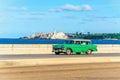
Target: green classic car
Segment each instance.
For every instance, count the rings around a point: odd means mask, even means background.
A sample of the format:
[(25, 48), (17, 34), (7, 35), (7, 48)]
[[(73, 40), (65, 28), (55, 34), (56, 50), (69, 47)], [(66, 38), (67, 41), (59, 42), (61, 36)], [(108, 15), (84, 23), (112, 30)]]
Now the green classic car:
[(80, 39), (75, 39), (71, 40), (65, 40), (67, 41), (63, 44), (59, 44), (53, 45), (53, 52), (57, 55), (59, 55), (61, 53), (68, 54), (66, 55), (73, 54), (88, 54), (86, 55), (91, 54), (93, 53), (91, 52), (97, 51), (97, 47), (94, 43), (93, 45), (90, 40)]

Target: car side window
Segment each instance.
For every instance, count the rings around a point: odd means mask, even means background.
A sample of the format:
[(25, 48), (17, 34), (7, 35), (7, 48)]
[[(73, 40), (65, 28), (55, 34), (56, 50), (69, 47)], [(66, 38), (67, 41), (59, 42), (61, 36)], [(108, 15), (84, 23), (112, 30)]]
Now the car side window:
[(91, 44), (91, 42), (86, 42), (87, 45)]
[(81, 41), (82, 46), (83, 45), (86, 45), (86, 42), (85, 41)]
[(80, 44), (80, 41), (76, 41), (75, 44)]

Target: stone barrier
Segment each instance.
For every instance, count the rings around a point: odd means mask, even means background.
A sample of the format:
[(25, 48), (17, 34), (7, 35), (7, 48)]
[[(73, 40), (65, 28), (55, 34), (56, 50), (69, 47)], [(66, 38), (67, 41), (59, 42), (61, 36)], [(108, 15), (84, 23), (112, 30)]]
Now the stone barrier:
[(48, 44), (0, 44), (0, 54), (46, 54), (44, 53), (48, 54), (52, 53), (52, 45)]
[(120, 45), (116, 45), (112, 44), (107, 45), (99, 44), (101, 45), (97, 45), (98, 50), (97, 53), (120, 53)]
[[(52, 51), (52, 46), (54, 45), (50, 44), (0, 44), (0, 54), (53, 54)], [(112, 44), (108, 45), (99, 44), (98, 46), (97, 44), (98, 51), (94, 53), (120, 53), (120, 45), (116, 45)]]

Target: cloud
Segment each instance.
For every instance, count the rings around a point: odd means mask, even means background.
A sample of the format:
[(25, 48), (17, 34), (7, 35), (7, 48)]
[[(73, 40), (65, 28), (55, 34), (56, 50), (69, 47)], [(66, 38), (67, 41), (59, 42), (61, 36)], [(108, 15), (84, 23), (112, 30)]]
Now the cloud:
[(28, 14), (33, 15), (45, 15), (45, 12), (31, 12)]
[[(82, 22), (86, 23), (91, 22), (107, 22), (115, 24), (119, 23), (115, 21), (119, 21), (120, 17), (118, 16), (98, 16), (90, 15), (88, 16), (87, 16), (83, 18), (82, 17)], [(110, 22), (111, 21), (113, 22)]]
[(93, 10), (92, 7), (87, 4), (85, 5), (84, 5), (81, 7), (85, 10), (89, 11)]
[(59, 9), (63, 11), (77, 11), (81, 10), (81, 7), (79, 6), (75, 6), (70, 4), (66, 4), (66, 5), (60, 7)]
[(24, 11), (28, 9), (25, 7), (11, 7), (7, 9), (17, 11)]
[(55, 9), (50, 9), (50, 11), (55, 12), (70, 11), (89, 11), (93, 10), (91, 6), (87, 4), (83, 5), (77, 5), (67, 4), (62, 6), (61, 6)]
[(21, 21), (25, 20), (29, 20), (32, 21), (30, 20), (35, 21), (39, 21), (43, 19), (40, 17), (22, 17), (20, 18), (16, 18), (19, 20), (23, 20)]
[(24, 15), (37, 15), (35, 16), (40, 15), (45, 15), (47, 13), (43, 12), (23, 12), (19, 14)]
[(116, 19), (120, 18), (119, 16), (97, 16), (93, 18), (102, 19)]

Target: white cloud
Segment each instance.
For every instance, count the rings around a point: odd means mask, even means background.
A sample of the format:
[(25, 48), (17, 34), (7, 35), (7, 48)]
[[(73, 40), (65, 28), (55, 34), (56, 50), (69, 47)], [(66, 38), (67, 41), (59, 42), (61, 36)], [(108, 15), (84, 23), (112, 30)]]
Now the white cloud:
[(75, 6), (71, 4), (67, 4), (65, 5), (60, 7), (59, 9), (63, 10), (64, 12), (64, 10), (67, 11), (77, 11), (81, 10), (81, 7), (79, 6)]
[(45, 12), (31, 12), (28, 14), (33, 15), (45, 15)]
[(93, 10), (91, 6), (87, 4), (85, 5), (84, 5), (81, 7), (85, 10), (86, 10), (90, 11)]
[(19, 12), (18, 14), (22, 16), (36, 16), (34, 17), (39, 16), (37, 17), (42, 16), (46, 15), (46, 12)]
[(24, 11), (28, 9), (25, 7), (11, 7), (7, 9), (11, 10), (22, 11)]
[(55, 9), (50, 9), (50, 11), (56, 12), (69, 11), (84, 11), (82, 10), (86, 11), (90, 11), (93, 10), (91, 6), (87, 4), (85, 5), (77, 5), (68, 4), (61, 6)]

